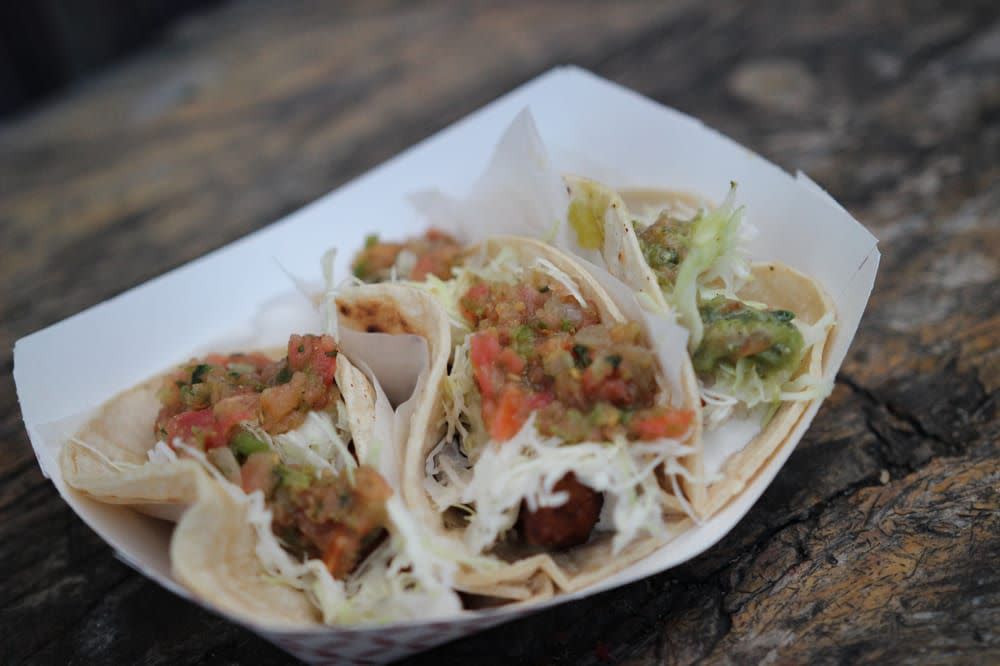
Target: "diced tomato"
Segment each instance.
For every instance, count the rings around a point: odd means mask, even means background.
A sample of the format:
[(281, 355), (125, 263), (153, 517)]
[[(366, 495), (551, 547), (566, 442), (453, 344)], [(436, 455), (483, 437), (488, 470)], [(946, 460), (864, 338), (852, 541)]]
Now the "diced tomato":
[(492, 399), (496, 396), (498, 385), (503, 378), (498, 376), (496, 362), (501, 353), (501, 348), (496, 330), (487, 330), (473, 335), (470, 342), (470, 358), (473, 365), (474, 375), (484, 401)]
[(520, 430), (530, 412), (524, 391), (515, 385), (506, 385), (500, 396), (492, 423), (487, 423), (491, 436), (495, 441), (502, 442), (511, 438)]
[(201, 445), (203, 449), (226, 444), (223, 440), (220, 445), (217, 440), (221, 439), (217, 430), (216, 420), (211, 407), (206, 409), (183, 412), (168, 419), (165, 427), (167, 443), (172, 446), (175, 438), (179, 438), (188, 444)]
[(525, 366), (525, 360), (513, 349), (508, 347), (502, 350), (497, 359), (497, 365), (508, 373), (519, 375), (523, 370)]
[(307, 383), (306, 375), (302, 372), (296, 372), (287, 383), (265, 389), (260, 395), (260, 408), (262, 419), (262, 428), (271, 433), (277, 433), (288, 416), (298, 408)]
[(691, 424), (693, 416), (693, 412), (689, 410), (677, 410), (665, 412), (659, 415), (633, 419), (629, 424), (629, 429), (642, 440), (653, 440), (665, 437), (677, 437), (682, 435), (687, 431)]
[(261, 490), (265, 496), (269, 495), (275, 483), (274, 467), (277, 463), (277, 456), (269, 452), (252, 453), (241, 467), (241, 486), (245, 492), (250, 493), (256, 490)]
[(471, 287), (460, 300), (460, 304), (464, 315), (469, 321), (477, 322), (483, 310), (483, 303), (490, 293), (490, 288), (488, 284), (484, 283), (480, 283)]
[(596, 399), (606, 401), (621, 407), (627, 406), (631, 401), (632, 395), (629, 389), (629, 384), (624, 380), (620, 378), (614, 378), (603, 382), (597, 391), (593, 394)]
[(428, 274), (436, 274), (436, 257), (433, 252), (423, 255), (418, 259), (413, 268), (410, 275), (410, 279), (416, 281), (423, 281)]
[(337, 349), (336, 343), (332, 337), (328, 335), (317, 336), (313, 335), (293, 335), (289, 338), (288, 347), (288, 364), (291, 371), (309, 371), (320, 377), (326, 386), (331, 385), (335, 374)]
[(554, 401), (556, 396), (550, 391), (534, 393), (527, 399), (527, 404), (529, 411), (534, 411), (541, 409)]
[(319, 339), (314, 348), (312, 360), (311, 364), (313, 369), (322, 380), (325, 386), (329, 386), (333, 383), (336, 367), (337, 346), (333, 338), (328, 335), (323, 335)]
[[(233, 430), (238, 424), (248, 421), (257, 422), (259, 418), (260, 400), (260, 395), (255, 393), (233, 396), (219, 401), (212, 410), (216, 421), (217, 440), (213, 442), (213, 446), (222, 446), (227, 444)], [(207, 443), (205, 448), (212, 448)]]
[(290, 336), (287, 347), (287, 356), (290, 369), (295, 370), (302, 370), (306, 365), (310, 356), (311, 350), (305, 343), (305, 336), (294, 334)]

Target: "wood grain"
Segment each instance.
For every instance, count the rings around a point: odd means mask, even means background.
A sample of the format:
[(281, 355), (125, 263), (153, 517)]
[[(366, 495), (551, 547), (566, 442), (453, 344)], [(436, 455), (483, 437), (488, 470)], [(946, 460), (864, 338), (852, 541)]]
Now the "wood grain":
[(1000, 373), (1000, 11), (995, 2), (889, 1), (841, 4), (768, 0), (750, 4), (702, 2), (555, 3), (234, 3), (187, 21), (145, 52), (42, 107), (0, 126), (0, 282), (0, 435), (6, 455), (0, 458), (0, 663), (286, 663), (288, 657), (258, 638), (178, 599), (131, 571), (66, 507), (37, 469), (20, 420), (11, 374), (13, 341), (274, 221), (553, 65), (574, 62), (697, 117), (788, 169), (804, 169), (880, 237), (884, 260), (872, 301), (832, 396), (769, 491), (724, 542), (679, 569), (465, 639), (411, 659), (412, 663), (711, 663), (1000, 662), (1000, 425), (996, 412)]

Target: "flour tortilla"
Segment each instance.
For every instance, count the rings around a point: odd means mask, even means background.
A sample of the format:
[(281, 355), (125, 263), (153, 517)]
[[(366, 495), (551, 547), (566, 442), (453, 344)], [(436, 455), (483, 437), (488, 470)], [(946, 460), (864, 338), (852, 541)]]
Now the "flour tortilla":
[[(358, 329), (421, 335), (427, 339), (429, 347), (429, 366), (419, 379), (412, 399), (398, 411), (405, 422), (396, 428), (404, 450), (403, 499), (417, 518), (433, 529), (458, 552), (465, 552), (461, 528), (447, 526), (424, 489), (426, 458), (441, 439), (445, 385), (453, 345), (451, 324), (443, 308), (423, 289), (405, 284), (384, 283), (343, 290), (337, 298), (340, 325)], [(527, 547), (502, 553), (503, 561), (491, 566), (463, 564), (456, 578), (456, 587), (464, 592), (490, 598), (512, 601), (529, 601), (548, 597), (557, 591), (572, 592), (614, 574), (659, 548), (668, 538), (639, 537), (617, 554), (612, 554), (610, 533), (595, 533), (587, 543), (560, 553), (548, 553)], [(604, 322), (626, 322), (619, 308), (594, 278), (568, 255), (534, 239), (507, 237), (487, 240), (471, 251), (492, 258), (504, 248), (512, 248), (527, 266), (539, 258), (548, 260), (572, 279), (586, 301), (594, 306)], [(689, 521), (680, 517), (681, 503), (665, 488), (662, 499), (663, 506), (677, 511), (677, 518), (670, 526), (680, 531)], [(700, 406), (696, 384), (685, 382), (681, 404), (690, 410)]]
[[(64, 447), (59, 457), (62, 473), (67, 484), (101, 502), (128, 505), (149, 515), (176, 522), (187, 506), (198, 498), (197, 479), (204, 470), (198, 462), (184, 457), (172, 462), (149, 462), (149, 452), (155, 447), (154, 424), (160, 408), (157, 392), (168, 374), (164, 374), (120, 394), (101, 407), (96, 414)], [(375, 446), (375, 393), (368, 379), (342, 354), (338, 354), (335, 378), (348, 410), (351, 434), (360, 460)]]
[[(627, 203), (619, 193), (597, 182), (574, 176), (565, 176), (565, 180), (572, 200), (584, 189), (598, 194), (604, 208), (602, 256), (611, 275), (620, 280), (635, 291), (642, 303), (653, 304), (653, 309), (662, 313), (671, 313), (672, 309), (664, 297), (655, 275), (647, 266), (630, 216)], [(693, 452), (682, 460), (683, 465), (689, 470), (695, 480), (679, 479), (682, 488), (695, 511), (700, 515), (707, 502), (707, 492), (704, 484), (697, 480), (704, 478), (704, 454), (701, 446), (702, 416), (700, 399), (694, 401), (696, 413), (694, 440), (696, 444)], [(681, 371), (681, 380), (686, 391), (699, 396), (698, 382), (689, 356), (685, 355)], [(696, 205), (697, 200), (690, 196), (676, 197), (671, 193), (670, 201), (662, 207), (672, 206), (686, 208)]]
[[(703, 515), (712, 516), (744, 489), (785, 441), (800, 419), (812, 404), (823, 401), (821, 396), (809, 400), (787, 401), (782, 404), (761, 432), (740, 451), (726, 460), (721, 470), (722, 480), (703, 484), (707, 488), (705, 504), (698, 508)], [(786, 265), (776, 262), (751, 264), (752, 279), (737, 294), (744, 300), (765, 303), (771, 309), (782, 309), (794, 312), (799, 320), (807, 324), (814, 324), (827, 314), (835, 311), (835, 306), (817, 282)], [(833, 326), (824, 337), (810, 348), (792, 379), (807, 375), (820, 382), (828, 369), (827, 345), (832, 338)]]
[[(171, 537), (171, 563), (174, 576), (204, 601), (249, 623), (272, 628), (312, 626), (319, 622), (318, 612), (302, 592), (267, 580), (256, 557), (256, 537), (246, 518), (247, 505), (228, 494), (236, 488), (226, 488), (199, 463), (189, 458), (150, 463), (148, 455), (155, 445), (154, 423), (161, 405), (156, 396), (166, 374), (127, 391), (106, 403), (63, 449), (59, 457), (64, 480), (74, 489), (101, 502), (129, 506), (150, 515), (177, 523)], [(362, 461), (379, 444), (376, 440), (376, 392), (365, 375), (343, 354), (338, 354), (335, 378), (349, 413), (349, 424), (356, 453)]]
[[(567, 176), (565, 180), (572, 196), (585, 188), (596, 189), (605, 200), (602, 255), (610, 273), (644, 296), (644, 302), (659, 312), (671, 313), (672, 309), (659, 286), (656, 276), (643, 256), (633, 221), (633, 215), (652, 223), (659, 211), (665, 210), (681, 219), (692, 219), (700, 208), (712, 207), (708, 200), (686, 192), (648, 189), (616, 192), (598, 183), (574, 176)], [(686, 467), (694, 472), (694, 480), (683, 480), (684, 490), (697, 514), (705, 519), (713, 515), (742, 490), (786, 439), (802, 415), (816, 399), (784, 403), (759, 434), (740, 451), (726, 460), (721, 471), (723, 480), (712, 482), (706, 478), (702, 448), (686, 461)], [(786, 309), (794, 312), (799, 320), (813, 325), (827, 314), (835, 311), (832, 302), (817, 282), (784, 264), (773, 263), (756, 263), (751, 266), (752, 277), (738, 293), (739, 298), (766, 304), (770, 309)], [(826, 368), (824, 352), (831, 333), (831, 328), (825, 338), (813, 346), (792, 379), (806, 374), (818, 381), (824, 376)]]

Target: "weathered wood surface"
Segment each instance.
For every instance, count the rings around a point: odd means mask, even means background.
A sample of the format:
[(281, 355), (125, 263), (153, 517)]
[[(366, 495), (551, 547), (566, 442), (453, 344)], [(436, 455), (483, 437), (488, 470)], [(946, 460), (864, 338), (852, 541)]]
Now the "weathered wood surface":
[(486, 632), (416, 657), (414, 663), (936, 662), (1000, 662), (1000, 428), (995, 410), (1000, 377), (1000, 6), (993, 2), (741, 3), (704, 1), (664, 3), (357, 3), (236, 3), (184, 22), (162, 43), (42, 108), (0, 126), (0, 284), (0, 436), (5, 454), (0, 460), (0, 663), (285, 663), (289, 658), (260, 639), (178, 599), (131, 571), (69, 510), (39, 473), (20, 421), (11, 374), (12, 341), (263, 226), (554, 65), (574, 62), (696, 116), (789, 169), (804, 169), (856, 214), (882, 241), (883, 264), (871, 305), (831, 398), (775, 483), (736, 530), (709, 552), (678, 570)]

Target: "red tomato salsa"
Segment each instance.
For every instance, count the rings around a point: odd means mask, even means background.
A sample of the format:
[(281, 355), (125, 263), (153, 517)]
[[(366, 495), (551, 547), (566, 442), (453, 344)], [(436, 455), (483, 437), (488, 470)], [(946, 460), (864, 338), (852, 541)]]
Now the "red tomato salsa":
[(473, 285), (460, 300), (462, 311), (475, 330), (470, 341), (470, 360), (481, 399), (483, 420), (492, 439), (504, 442), (514, 436), (533, 412), (537, 412), (537, 425), (542, 435), (557, 436), (569, 443), (585, 441), (608, 441), (618, 436), (641, 441), (683, 436), (691, 424), (693, 413), (656, 404), (657, 370), (655, 354), (644, 345), (638, 323), (602, 324), (595, 309), (581, 305), (565, 287), (544, 273), (536, 272), (519, 284), (480, 281)]
[(423, 235), (400, 243), (382, 242), (377, 235), (371, 235), (366, 240), (365, 247), (356, 255), (352, 264), (352, 269), (354, 276), (365, 282), (380, 282), (392, 279), (394, 270), (396, 278), (406, 280), (421, 281), (431, 274), (443, 280), (451, 279), (452, 268), (459, 263), (462, 247), (455, 238), (444, 232), (431, 228)]
[(273, 513), (272, 528), (288, 550), (304, 558), (321, 558), (334, 577), (344, 578), (385, 533), (388, 522), (385, 503), (392, 491), (376, 470), (363, 466), (355, 470), (353, 484), (346, 471), (336, 475), (307, 466), (282, 463), (269, 444), (254, 434), (257, 429), (276, 436), (300, 426), (310, 411), (334, 411), (341, 397), (335, 381), (338, 347), (331, 336), (291, 335), (284, 358), (274, 361), (261, 354), (213, 354), (185, 365), (168, 377), (159, 394), (162, 407), (156, 422), (156, 434), (173, 447), (178, 439), (205, 452), (208, 459), (222, 474), (249, 493), (260, 489)]
[(162, 405), (156, 424), (156, 433), (170, 444), (177, 437), (202, 449), (227, 446), (242, 422), (254, 422), (270, 434), (280, 434), (300, 425), (309, 411), (335, 407), (340, 393), (333, 380), (336, 367), (337, 345), (331, 336), (294, 335), (289, 339), (287, 356), (275, 362), (261, 354), (210, 355), (201, 361), (193, 361), (173, 373), (158, 394)]
[(248, 457), (241, 470), (244, 491), (262, 490), (273, 515), (272, 528), (287, 550), (304, 559), (320, 558), (334, 577), (343, 580), (384, 536), (389, 523), (385, 505), (392, 492), (383, 477), (371, 467), (361, 466), (354, 470), (353, 483), (346, 471), (336, 475), (327, 471), (317, 474), (311, 467), (282, 464), (274, 452), (257, 452)]

